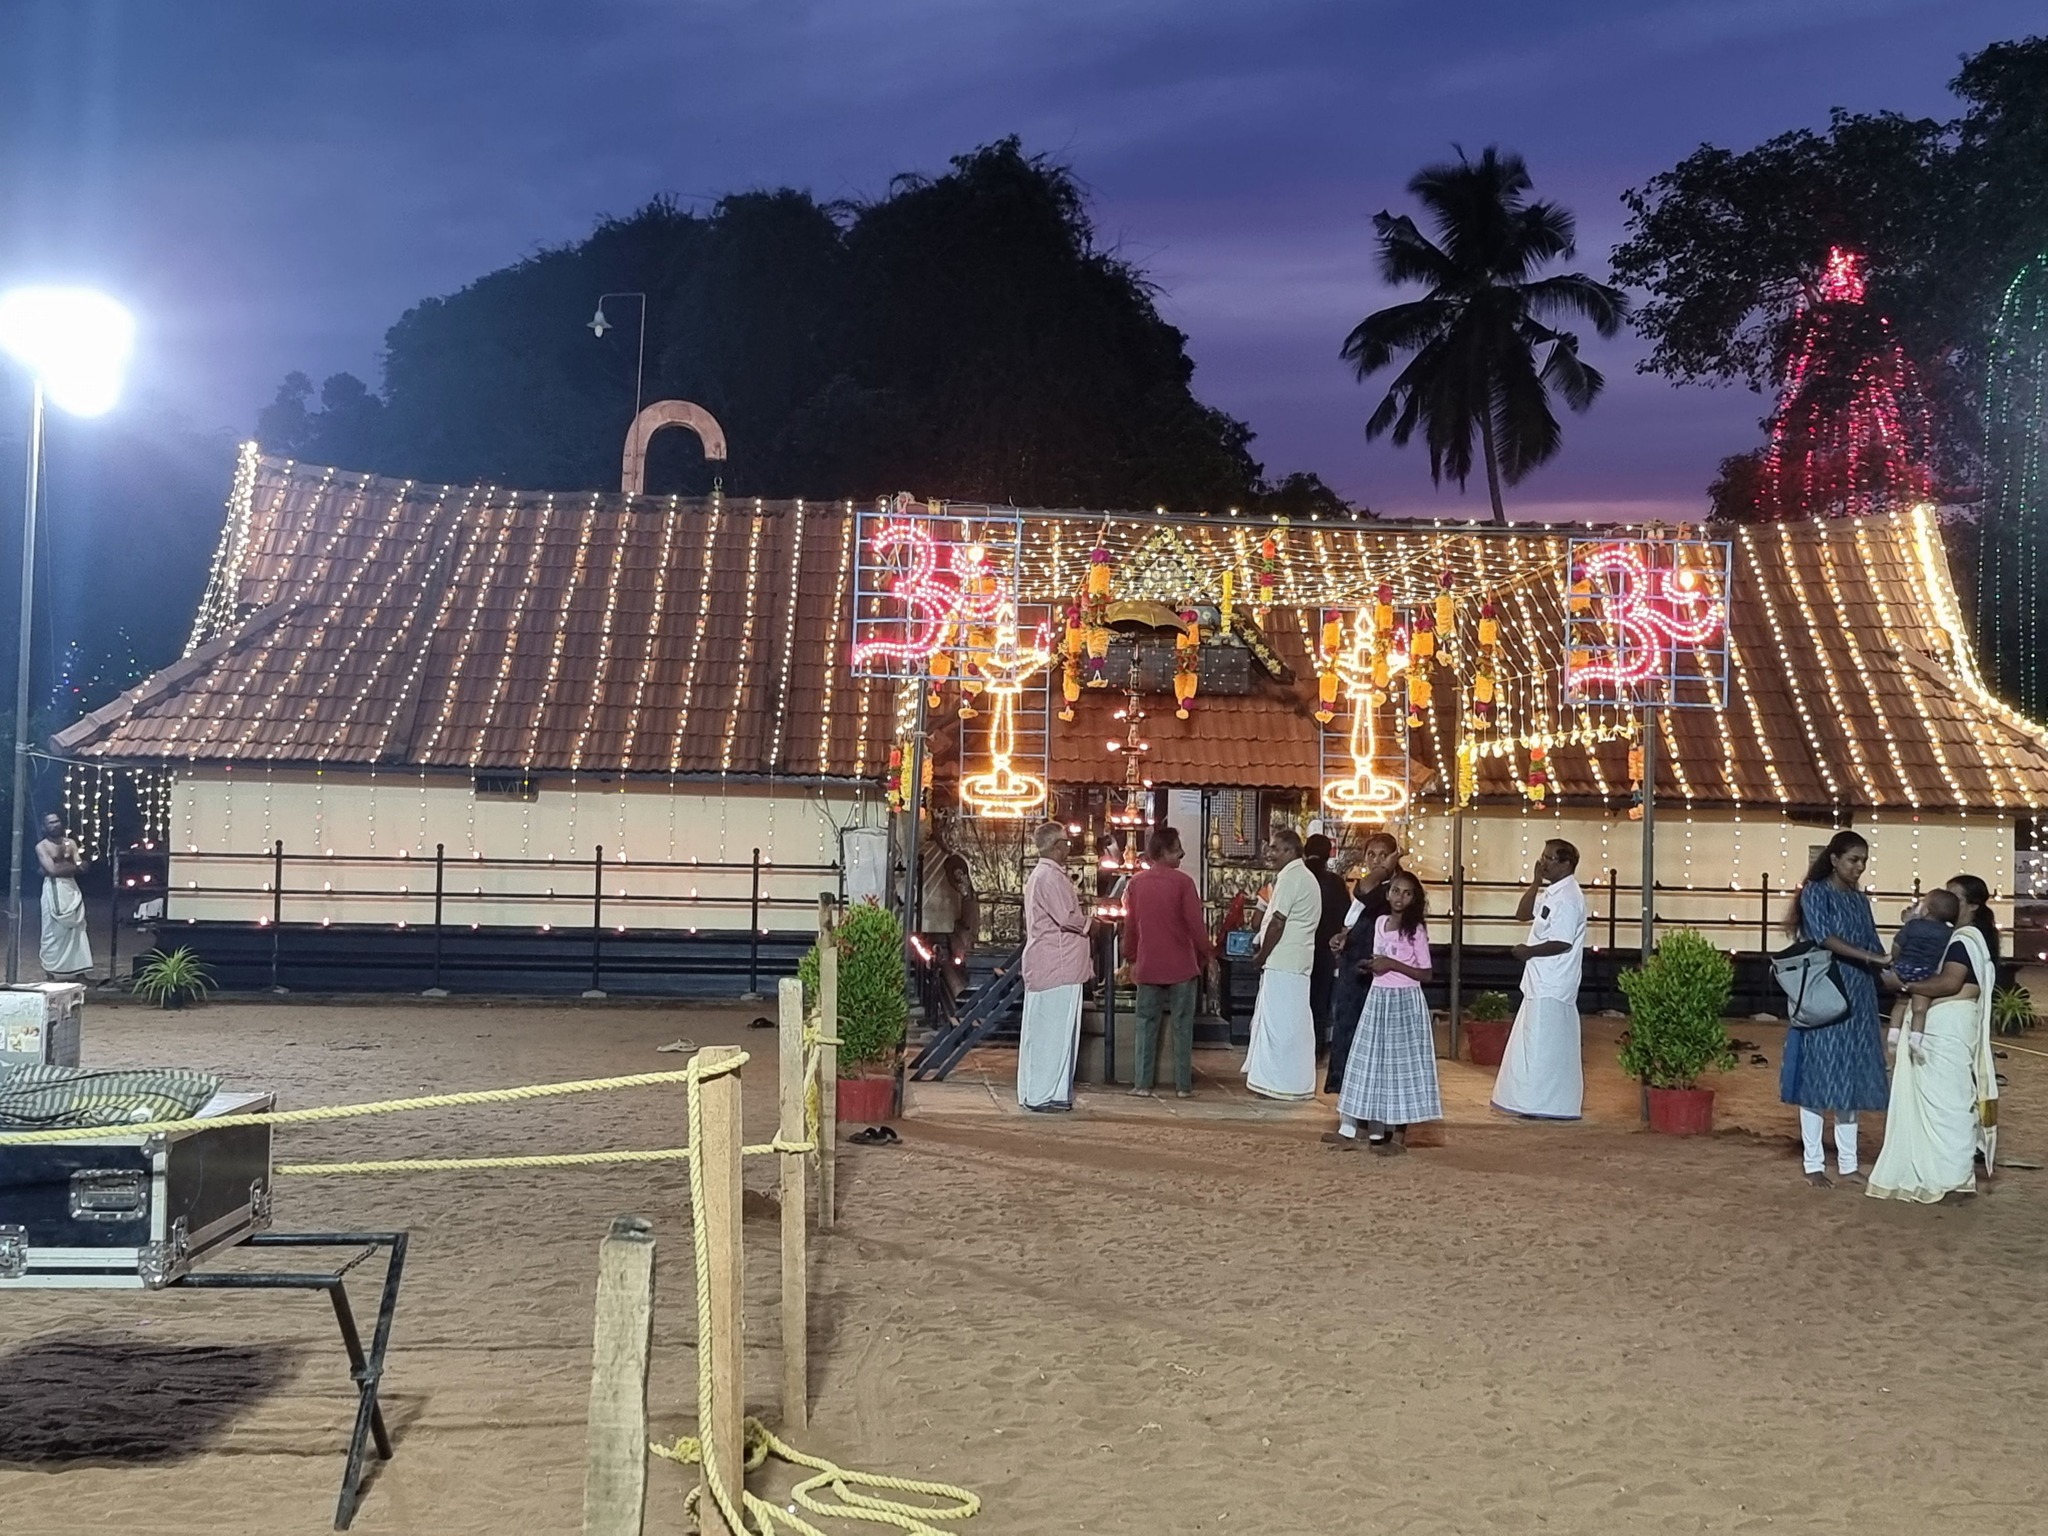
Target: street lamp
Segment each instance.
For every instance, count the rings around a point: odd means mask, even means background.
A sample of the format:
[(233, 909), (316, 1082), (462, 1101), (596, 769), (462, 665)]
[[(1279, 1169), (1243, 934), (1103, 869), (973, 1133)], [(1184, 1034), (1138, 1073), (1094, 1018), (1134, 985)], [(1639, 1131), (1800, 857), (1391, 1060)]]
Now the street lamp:
[(615, 292), (601, 295), (592, 319), (586, 325), (600, 341), (609, 329), (615, 328), (606, 315), (603, 306), (607, 299), (630, 298), (639, 300), (638, 356), (636, 363), (636, 394), (634, 419), (637, 420), (641, 410), (644, 372), (644, 352), (647, 297), (644, 292)]
[(5, 980), (11, 985), (19, 979), (23, 919), (21, 895), (25, 823), (28, 812), (29, 709), (35, 533), (40, 494), (46, 399), (74, 416), (101, 416), (116, 404), (133, 344), (134, 322), (127, 310), (107, 296), (83, 288), (23, 287), (0, 295), (0, 350), (21, 364), (31, 379), (32, 401), (28, 443), (15, 706), (12, 817), (7, 905), (8, 933)]

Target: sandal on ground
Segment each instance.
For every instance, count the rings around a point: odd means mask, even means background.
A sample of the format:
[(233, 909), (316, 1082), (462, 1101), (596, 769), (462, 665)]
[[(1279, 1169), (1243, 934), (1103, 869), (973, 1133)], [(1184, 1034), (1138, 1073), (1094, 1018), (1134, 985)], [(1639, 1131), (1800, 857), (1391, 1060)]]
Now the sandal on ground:
[(892, 1127), (885, 1125), (872, 1125), (850, 1137), (849, 1140), (854, 1144), (875, 1146), (900, 1144), (901, 1138)]
[(685, 1054), (693, 1052), (699, 1049), (697, 1043), (685, 1037), (681, 1037), (673, 1041), (656, 1047), (657, 1053), (674, 1053)]
[(763, 1015), (758, 1015), (748, 1024), (748, 1029), (775, 1029), (779, 1027), (776, 1020)]

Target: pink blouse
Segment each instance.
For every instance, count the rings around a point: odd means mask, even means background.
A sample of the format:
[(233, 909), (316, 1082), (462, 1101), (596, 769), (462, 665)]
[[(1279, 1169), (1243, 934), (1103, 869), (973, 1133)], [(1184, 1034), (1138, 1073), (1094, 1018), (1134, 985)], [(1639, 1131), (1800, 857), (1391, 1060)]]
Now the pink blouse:
[[(1419, 925), (1412, 936), (1402, 936), (1394, 917), (1390, 915), (1378, 918), (1374, 933), (1373, 953), (1419, 968), (1428, 969), (1431, 964), (1428, 935), (1426, 924)], [(1420, 988), (1421, 983), (1406, 974), (1387, 972), (1373, 977), (1372, 987), (1391, 990)]]

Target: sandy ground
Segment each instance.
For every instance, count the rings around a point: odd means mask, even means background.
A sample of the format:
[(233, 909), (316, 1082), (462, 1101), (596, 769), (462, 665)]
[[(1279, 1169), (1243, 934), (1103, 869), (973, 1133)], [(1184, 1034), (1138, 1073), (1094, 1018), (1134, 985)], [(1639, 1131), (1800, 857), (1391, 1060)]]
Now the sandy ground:
[[(2040, 1279), (2048, 1253), (2048, 1174), (2014, 1171), (1974, 1203), (1918, 1210), (1803, 1186), (1775, 1092), (1776, 1031), (1737, 1026), (1769, 1059), (1721, 1082), (1724, 1135), (1686, 1143), (1640, 1133), (1602, 1021), (1588, 1021), (1592, 1119), (1578, 1127), (1502, 1123), (1485, 1115), (1486, 1074), (1448, 1064), (1446, 1145), (1387, 1161), (1319, 1146), (1328, 1112), (1246, 1102), (1224, 1053), (1204, 1053), (1198, 1098), (1155, 1105), (1087, 1089), (1073, 1117), (1023, 1117), (1006, 1098), (1000, 1052), (918, 1099), (901, 1148), (845, 1150), (839, 1231), (814, 1247), (814, 1427), (806, 1443), (860, 1466), (968, 1483), (989, 1505), (967, 1531), (1018, 1532), (2034, 1532), (2042, 1528)], [(279, 1199), (280, 1227), (407, 1225), (416, 1235), (385, 1395), (400, 1447), (368, 1488), (358, 1532), (569, 1534), (578, 1530), (595, 1245), (614, 1212), (645, 1211), (664, 1234), (653, 1403), (664, 1432), (691, 1428), (694, 1360), (683, 1176), (673, 1167), (288, 1182)], [(13, 1536), (140, 1531), (260, 1536), (328, 1528), (352, 1400), (330, 1316), (316, 1295), (13, 1293), (0, 1297), (0, 1529)], [(653, 1046), (678, 1034), (750, 1046), (748, 1135), (764, 1140), (772, 1117), (771, 1039), (730, 1010), (379, 1005), (217, 1005), (176, 1017), (98, 1003), (88, 1013), (90, 1060), (205, 1065), (296, 1105), (665, 1067)], [(681, 1105), (656, 1091), (285, 1132), (291, 1159), (674, 1144)], [(750, 1390), (764, 1411), (774, 1393), (774, 1226), (759, 1199), (749, 1225)], [(2040, 1159), (2048, 1060), (2011, 1054), (2006, 1149)], [(649, 1531), (678, 1531), (686, 1472), (657, 1463)]]

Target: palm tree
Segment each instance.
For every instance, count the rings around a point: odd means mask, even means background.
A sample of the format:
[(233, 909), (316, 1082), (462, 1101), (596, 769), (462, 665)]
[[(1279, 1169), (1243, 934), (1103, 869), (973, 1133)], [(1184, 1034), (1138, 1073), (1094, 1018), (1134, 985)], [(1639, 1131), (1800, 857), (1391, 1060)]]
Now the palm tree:
[(1362, 380), (1392, 363), (1396, 353), (1413, 353), (1366, 424), (1369, 440), (1389, 431), (1395, 445), (1406, 445), (1419, 424), (1423, 428), (1434, 481), (1448, 474), (1463, 488), (1472, 469), (1475, 428), (1483, 456), (1495, 522), (1506, 523), (1500, 484), (1514, 484), (1558, 452), (1561, 431), (1548, 397), (1553, 386), (1573, 411), (1585, 412), (1604, 386), (1604, 376), (1579, 358), (1577, 336), (1544, 323), (1546, 317), (1577, 315), (1589, 319), (1602, 337), (1613, 337), (1628, 312), (1623, 292), (1579, 273), (1533, 278), (1542, 264), (1575, 254), (1575, 218), (1556, 204), (1523, 200), (1533, 184), (1522, 157), (1488, 146), (1476, 163), (1465, 158), (1425, 167), (1407, 185), (1435, 222), (1437, 241), (1423, 235), (1409, 216), (1375, 216), (1381, 276), (1390, 284), (1426, 283), (1426, 296), (1372, 313), (1351, 330), (1341, 351)]

